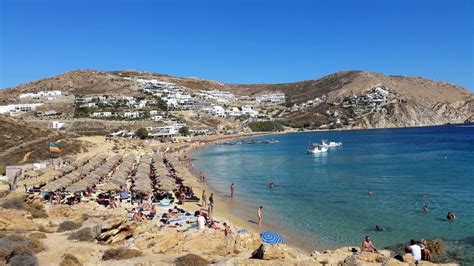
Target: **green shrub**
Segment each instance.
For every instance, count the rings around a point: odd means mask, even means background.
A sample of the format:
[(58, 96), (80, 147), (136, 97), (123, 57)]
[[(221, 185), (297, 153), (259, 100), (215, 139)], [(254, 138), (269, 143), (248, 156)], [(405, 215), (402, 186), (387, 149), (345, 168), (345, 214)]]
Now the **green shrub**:
[(271, 121), (260, 121), (256, 122), (253, 122), (248, 125), (253, 132), (274, 132), (283, 131), (284, 129), (284, 127), (279, 122)]
[(148, 137), (148, 133), (147, 129), (143, 128), (139, 128), (135, 133), (137, 137), (141, 139), (146, 139), (144, 138)]
[(189, 134), (189, 129), (186, 127), (182, 127), (179, 129), (179, 133), (184, 136), (188, 136)]

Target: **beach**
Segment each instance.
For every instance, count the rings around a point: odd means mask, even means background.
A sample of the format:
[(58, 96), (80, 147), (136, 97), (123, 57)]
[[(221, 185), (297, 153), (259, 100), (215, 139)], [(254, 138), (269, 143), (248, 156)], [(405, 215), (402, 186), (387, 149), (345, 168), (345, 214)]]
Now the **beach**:
[[(390, 255), (390, 250), (375, 254), (353, 253), (360, 247), (348, 246), (330, 250), (315, 251), (301, 243), (290, 241), (285, 232), (268, 225), (265, 219), (271, 219), (264, 216), (263, 225), (259, 226), (249, 220), (256, 221), (256, 208), (243, 210), (239, 202), (214, 192), (208, 184), (199, 180), (195, 173), (198, 169), (192, 167), (192, 154), (207, 145), (226, 140), (259, 136), (254, 134), (215, 136), (196, 138), (182, 138), (173, 143), (120, 139), (105, 142), (103, 137), (82, 137), (81, 140), (90, 142), (93, 147), (86, 153), (75, 155), (79, 161), (88, 158), (109, 158), (104, 161), (112, 162), (111, 158), (120, 154), (133, 154), (143, 159), (152, 154), (157, 158), (163, 158), (172, 163), (173, 170), (188, 188), (189, 186), (199, 198), (203, 189), (209, 193), (215, 193), (215, 209), (212, 215), (213, 220), (231, 225), (232, 234), (226, 237), (222, 230), (207, 229), (203, 232), (177, 227), (157, 226), (156, 222), (149, 221), (137, 222), (130, 218), (130, 211), (134, 206), (123, 202), (119, 208), (105, 207), (90, 200), (71, 205), (42, 202), (31, 194), (21, 193), (22, 187), (2, 200), (0, 223), (8, 239), (19, 239), (18, 232), (24, 232), (22, 237), (39, 244), (35, 252), (35, 257), (40, 265), (59, 265), (61, 261), (71, 257), (85, 265), (110, 265), (119, 261), (124, 265), (158, 265), (175, 264), (176, 260), (188, 254), (200, 256), (209, 263), (257, 265), (291, 264), (310, 265), (346, 263), (350, 265), (358, 261), (373, 262), (396, 262)], [(284, 236), (285, 243), (277, 245), (262, 245), (258, 233), (271, 228)], [(30, 217), (31, 210), (23, 207), (17, 210), (8, 209), (6, 203), (25, 198), (26, 204), (41, 204), (41, 218)], [(190, 213), (201, 210), (202, 206), (195, 202), (187, 202), (179, 207)], [(105, 257), (113, 248), (127, 251), (127, 255), (116, 255), (109, 259)], [(62, 231), (63, 224), (72, 222), (79, 224), (75, 228)], [(166, 212), (166, 208), (159, 208), (158, 213)], [(78, 234), (84, 234), (84, 230), (89, 233), (76, 239)], [(55, 246), (59, 242), (64, 243), (59, 247)], [(33, 239), (39, 235), (43, 236), (39, 239)], [(239, 195), (239, 186), (235, 192)], [(93, 159), (89, 163), (97, 163)]]

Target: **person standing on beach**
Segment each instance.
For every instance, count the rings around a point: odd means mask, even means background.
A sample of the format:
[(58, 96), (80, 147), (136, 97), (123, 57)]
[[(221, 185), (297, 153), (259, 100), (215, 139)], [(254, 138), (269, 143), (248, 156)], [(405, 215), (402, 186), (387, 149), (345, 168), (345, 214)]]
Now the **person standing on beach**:
[(208, 206), (207, 195), (206, 190), (203, 190), (201, 199), (203, 208), (205, 206), (207, 207)]
[(234, 184), (233, 182), (230, 186), (230, 190), (231, 194), (230, 197), (233, 198), (234, 192), (234, 187), (235, 189)]
[(261, 206), (257, 209), (258, 223), (259, 227), (262, 223), (262, 217), (263, 219), (262, 215), (263, 217), (262, 209), (263, 211), (263, 206)]
[(213, 211), (214, 205), (213, 193), (212, 192), (209, 198), (208, 212), (210, 216), (211, 215)]

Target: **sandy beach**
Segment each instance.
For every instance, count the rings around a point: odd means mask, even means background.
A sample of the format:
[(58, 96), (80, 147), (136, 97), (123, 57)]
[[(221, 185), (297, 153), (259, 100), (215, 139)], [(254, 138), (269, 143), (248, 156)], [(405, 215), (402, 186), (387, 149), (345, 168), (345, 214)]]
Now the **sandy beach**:
[[(272, 229), (280, 233), (285, 233), (277, 228), (270, 228), (264, 221), (260, 227), (250, 220), (256, 221), (256, 209), (243, 209), (237, 200), (215, 195), (215, 207), (212, 218), (221, 224), (226, 223), (230, 225), (232, 233), (226, 236), (222, 230), (208, 229), (197, 232), (189, 223), (185, 227), (161, 226), (155, 221), (147, 220), (139, 222), (130, 219), (131, 211), (136, 206), (123, 202), (119, 208), (106, 207), (88, 199), (80, 203), (71, 205), (44, 202), (33, 194), (25, 194), (21, 185), (18, 190), (1, 199), (0, 216), (1, 241), (25, 245), (24, 262), (32, 260), (33, 264), (46, 265), (110, 265), (118, 262), (122, 265), (188, 265), (189, 263), (179, 264), (180, 259), (186, 261), (188, 254), (204, 262), (193, 265), (205, 265), (209, 263), (225, 265), (322, 265), (343, 263), (354, 266), (357, 262), (386, 263), (393, 265), (407, 265), (391, 258), (389, 250), (378, 253), (353, 253), (359, 247), (343, 247), (336, 250), (317, 251), (300, 248), (305, 247), (304, 243), (290, 242), (277, 245), (262, 245), (259, 234), (263, 230)], [(210, 144), (225, 140), (256, 136), (256, 134), (243, 134), (179, 139), (175, 143), (121, 139), (104, 142), (104, 137), (84, 137), (80, 139), (89, 143), (88, 151), (75, 155), (76, 160), (98, 156), (109, 159), (118, 154), (140, 156), (145, 156), (161, 151), (161, 155), (172, 163), (177, 176), (182, 179), (185, 186), (190, 187), (199, 198), (203, 190), (213, 194), (211, 187), (205, 182), (200, 181), (195, 172), (200, 170), (192, 167), (191, 153)], [(202, 209), (200, 202), (187, 202), (178, 206), (188, 212), (193, 213)], [(4, 254), (12, 254), (3, 258), (8, 264), (14, 258), (19, 259), (13, 246)], [(170, 207), (157, 207), (160, 215)], [(286, 241), (287, 236), (282, 234)]]

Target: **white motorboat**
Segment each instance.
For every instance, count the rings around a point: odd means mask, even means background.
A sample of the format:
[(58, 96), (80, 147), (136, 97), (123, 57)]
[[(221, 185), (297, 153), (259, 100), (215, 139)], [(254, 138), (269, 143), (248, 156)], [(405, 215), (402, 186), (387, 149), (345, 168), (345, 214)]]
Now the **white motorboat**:
[(311, 150), (306, 151), (310, 154), (314, 154), (327, 152), (328, 150), (328, 148), (323, 145), (313, 145)]
[(326, 140), (322, 140), (321, 143), (323, 146), (328, 147), (335, 147), (342, 146), (342, 142), (332, 142), (332, 141), (330, 142)]

